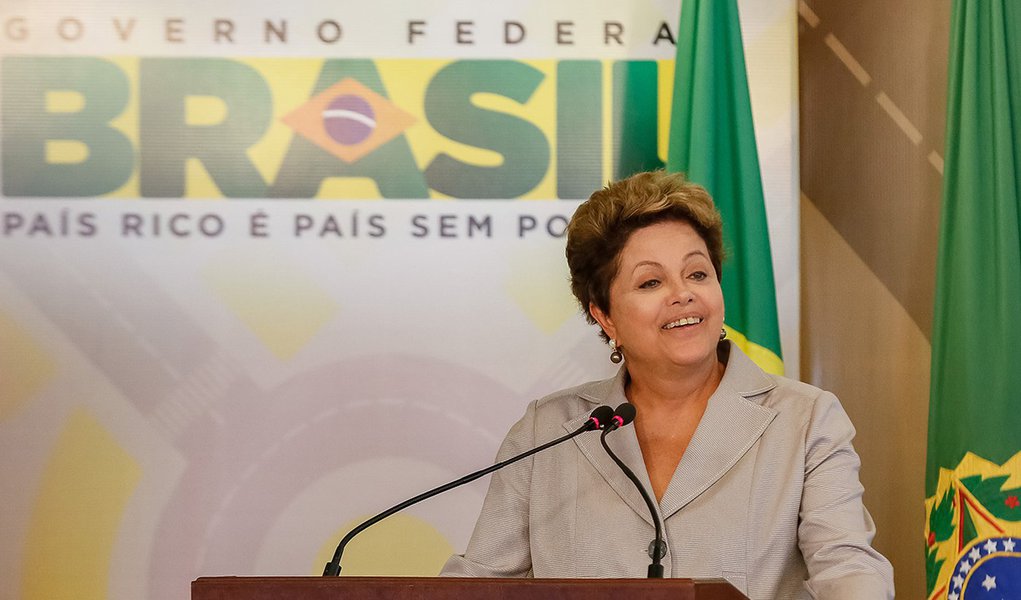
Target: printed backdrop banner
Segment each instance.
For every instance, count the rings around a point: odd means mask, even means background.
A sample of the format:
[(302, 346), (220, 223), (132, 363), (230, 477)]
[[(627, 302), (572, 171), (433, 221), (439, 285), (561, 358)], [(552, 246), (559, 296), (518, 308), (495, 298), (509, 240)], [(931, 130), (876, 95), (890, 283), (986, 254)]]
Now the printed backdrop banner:
[[(0, 6), (0, 496), (0, 598), (182, 598), (197, 575), (318, 574), (346, 529), (399, 500), (489, 463), (503, 434), (532, 398), (612, 372), (607, 351), (570, 296), (563, 252), (565, 226), (579, 200), (628, 170), (621, 145), (661, 163), (666, 153), (679, 1), (457, 2), (247, 2), (204, 0), (73, 2), (14, 0)], [(783, 352), (788, 374), (797, 375), (796, 4), (791, 0), (739, 3), (772, 247)], [(450, 552), (463, 549), (486, 491), (484, 480), (386, 521), (354, 541), (345, 553), (344, 574), (434, 574)]]

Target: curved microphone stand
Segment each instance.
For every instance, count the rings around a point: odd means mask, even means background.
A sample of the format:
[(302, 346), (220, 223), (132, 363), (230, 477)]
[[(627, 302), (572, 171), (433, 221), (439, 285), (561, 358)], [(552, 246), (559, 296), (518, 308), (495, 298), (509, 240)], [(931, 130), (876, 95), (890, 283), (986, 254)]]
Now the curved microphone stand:
[(434, 488), (398, 504), (361, 523), (345, 535), (338, 545), (332, 560), (325, 565), (323, 576), (339, 576), (341, 570), (340, 561), (345, 547), (356, 535), (378, 522), (410, 506), (449, 490), (465, 484), (520, 460), (566, 441), (586, 432), (607, 427), (614, 415), (613, 409), (604, 405), (593, 410), (590, 416), (582, 426), (573, 432), (537, 447), (443, 485)]
[(601, 444), (610, 457), (621, 469), (637, 488), (645, 502), (651, 514), (655, 528), (655, 538), (652, 550), (652, 563), (648, 566), (647, 578), (664, 578), (664, 568), (661, 563), (661, 558), (665, 555), (665, 551), (662, 534), (662, 525), (658, 511), (652, 499), (633, 471), (611, 450), (606, 441), (606, 436), (612, 431), (632, 422), (636, 415), (636, 408), (631, 403), (624, 403), (617, 407), (611, 422), (603, 431), (600, 437)]

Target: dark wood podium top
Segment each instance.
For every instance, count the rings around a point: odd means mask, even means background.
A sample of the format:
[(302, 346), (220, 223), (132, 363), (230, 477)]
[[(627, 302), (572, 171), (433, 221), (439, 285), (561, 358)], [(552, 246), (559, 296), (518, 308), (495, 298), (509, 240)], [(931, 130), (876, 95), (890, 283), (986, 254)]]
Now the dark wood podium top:
[(744, 596), (723, 579), (524, 579), (377, 577), (203, 577), (192, 582), (192, 600), (286, 600), (290, 599), (315, 600), (520, 600), (529, 599), (554, 600), (605, 600), (625, 598), (640, 598), (644, 600), (747, 600)]

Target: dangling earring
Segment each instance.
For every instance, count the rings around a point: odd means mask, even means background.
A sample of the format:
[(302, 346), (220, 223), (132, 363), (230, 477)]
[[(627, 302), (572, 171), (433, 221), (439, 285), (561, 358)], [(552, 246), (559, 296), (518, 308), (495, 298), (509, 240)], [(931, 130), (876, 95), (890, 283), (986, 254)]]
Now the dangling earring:
[(618, 349), (616, 341), (610, 338), (609, 344), (611, 351), (610, 357), (609, 358), (611, 362), (615, 364), (619, 364), (623, 360), (623, 356), (622, 352)]
[(721, 332), (719, 338), (720, 342), (721, 341), (725, 340), (727, 336), (727, 332), (725, 328), (721, 328)]

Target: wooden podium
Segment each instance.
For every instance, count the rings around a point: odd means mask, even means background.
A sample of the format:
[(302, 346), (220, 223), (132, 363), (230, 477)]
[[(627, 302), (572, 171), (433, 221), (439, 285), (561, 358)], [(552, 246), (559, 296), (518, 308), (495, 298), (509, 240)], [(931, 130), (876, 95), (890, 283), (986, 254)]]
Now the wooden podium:
[(382, 577), (203, 577), (192, 582), (191, 600), (486, 600), (617, 600), (624, 598), (647, 600), (748, 600), (724, 579), (518, 579)]

